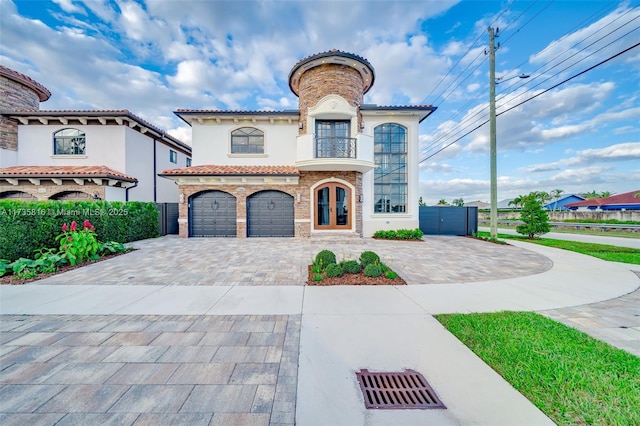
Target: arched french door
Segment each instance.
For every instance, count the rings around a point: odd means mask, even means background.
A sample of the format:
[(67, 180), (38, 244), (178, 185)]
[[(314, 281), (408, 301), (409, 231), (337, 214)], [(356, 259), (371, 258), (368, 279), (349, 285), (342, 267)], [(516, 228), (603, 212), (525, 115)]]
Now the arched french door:
[(322, 230), (323, 229), (334, 229), (336, 230), (352, 228), (351, 219), (351, 189), (338, 183), (331, 182), (320, 186), (315, 189), (315, 206), (314, 229)]

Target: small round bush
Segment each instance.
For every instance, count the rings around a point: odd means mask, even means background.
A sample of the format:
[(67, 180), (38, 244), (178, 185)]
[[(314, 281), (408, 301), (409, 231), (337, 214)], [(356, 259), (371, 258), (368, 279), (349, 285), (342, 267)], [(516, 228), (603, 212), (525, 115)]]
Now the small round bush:
[(391, 270), (390, 270), (386, 272), (385, 276), (389, 279), (394, 279), (398, 278), (398, 274), (395, 272)]
[(378, 263), (380, 259), (378, 255), (375, 253), (371, 251), (365, 251), (361, 253), (360, 258), (360, 262), (362, 266), (362, 267), (366, 268), (367, 265), (371, 264)]
[(322, 267), (325, 268), (330, 264), (335, 264), (336, 262), (336, 257), (334, 253), (332, 251), (328, 250), (321, 250), (316, 256), (316, 263), (321, 263)]
[(377, 277), (381, 276), (382, 273), (381, 269), (379, 265), (374, 263), (369, 263), (364, 269), (364, 274), (369, 277)]
[(315, 282), (319, 282), (319, 281), (323, 280), (323, 275), (319, 274), (315, 274), (313, 278), (313, 279)]
[(343, 272), (341, 266), (335, 263), (331, 263), (330, 265), (329, 263), (325, 269), (325, 274), (329, 277), (338, 277), (342, 276)]
[(354, 274), (358, 274), (360, 273), (362, 268), (358, 262), (354, 260), (349, 260), (351, 261), (345, 261), (342, 266), (345, 273)]

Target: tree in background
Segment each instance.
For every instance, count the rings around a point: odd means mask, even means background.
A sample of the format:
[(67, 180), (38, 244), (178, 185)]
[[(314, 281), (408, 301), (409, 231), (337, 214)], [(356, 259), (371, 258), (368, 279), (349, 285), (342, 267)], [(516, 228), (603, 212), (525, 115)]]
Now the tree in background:
[(560, 189), (553, 189), (550, 194), (555, 200), (553, 211), (556, 211), (557, 207), (557, 204), (561, 194), (564, 193), (564, 190)]
[(536, 192), (532, 192), (524, 198), (523, 208), (520, 213), (520, 219), (523, 223), (516, 227), (516, 231), (521, 234), (526, 236), (530, 239), (534, 239), (536, 235), (544, 234), (550, 231), (550, 228), (548, 216), (540, 200), (540, 194)]
[(616, 193), (611, 193), (610, 191), (596, 192), (594, 189), (590, 192), (580, 193), (579, 195), (584, 198), (586, 199), (603, 198), (609, 197), (615, 194)]
[(419, 200), (419, 206), (426, 206), (427, 204), (423, 201), (423, 197), (421, 196), (420, 195), (418, 202)]
[(437, 204), (438, 205), (448, 205), (448, 202), (444, 199), (440, 199)]
[(523, 205), (524, 199), (526, 197), (521, 195), (516, 197), (508, 203), (510, 204), (508, 205), (513, 205), (516, 209)]
[(464, 206), (464, 202), (463, 198), (457, 198), (452, 201), (452, 205), (455, 206), (462, 207)]

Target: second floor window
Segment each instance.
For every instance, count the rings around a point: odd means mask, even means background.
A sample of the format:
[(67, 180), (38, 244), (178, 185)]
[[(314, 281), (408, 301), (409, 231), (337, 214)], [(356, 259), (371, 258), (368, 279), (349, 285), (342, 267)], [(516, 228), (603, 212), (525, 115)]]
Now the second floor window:
[(186, 167), (190, 167), (192, 163), (192, 162), (191, 158), (188, 158), (187, 156), (186, 161)]
[(242, 127), (231, 132), (231, 154), (264, 154), (264, 133), (258, 129), (250, 127)]
[(85, 132), (77, 129), (70, 128), (64, 129), (54, 133), (54, 155), (85, 155), (86, 140)]
[(169, 150), (170, 158), (170, 162), (176, 164), (177, 164), (178, 160), (177, 152), (172, 150)]
[(375, 213), (407, 213), (408, 182), (407, 143), (407, 131), (405, 127), (392, 123), (387, 123), (377, 126), (374, 130), (374, 159), (376, 166), (374, 170), (374, 187)]

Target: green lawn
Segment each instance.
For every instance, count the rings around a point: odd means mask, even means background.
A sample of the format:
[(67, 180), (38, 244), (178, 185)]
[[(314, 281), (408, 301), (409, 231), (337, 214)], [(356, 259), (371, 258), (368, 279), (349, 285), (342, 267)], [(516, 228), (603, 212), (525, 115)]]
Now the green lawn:
[[(498, 233), (498, 238), (505, 239), (514, 239), (546, 246), (564, 249), (596, 257), (604, 260), (634, 264), (640, 264), (640, 249), (590, 243), (560, 240), (545, 238), (537, 238), (533, 240), (526, 239), (525, 237), (507, 234), (502, 234)], [(489, 237), (490, 233), (481, 231), (477, 233), (479, 237)]]
[[(603, 231), (595, 229), (582, 229), (560, 228), (552, 228), (550, 232), (558, 233), (579, 234), (588, 235), (605, 236), (627, 238), (640, 239), (640, 233), (636, 232), (625, 231), (619, 230), (613, 230)], [(497, 228), (510, 229), (516, 230), (516, 225), (510, 226), (508, 224), (500, 223)], [(489, 223), (485, 221), (480, 223), (480, 226), (488, 227)], [(567, 223), (567, 225), (571, 225), (571, 223)]]
[(437, 315), (436, 317), (445, 327), (554, 421), (560, 425), (594, 424), (599, 425), (640, 425), (640, 358), (592, 338), (585, 334), (535, 313), (500, 312), (488, 314), (457, 314)]

